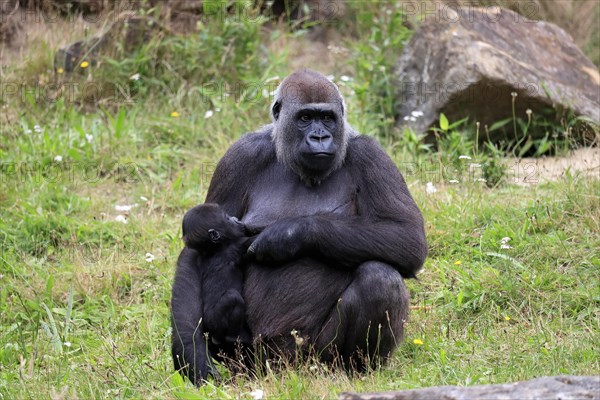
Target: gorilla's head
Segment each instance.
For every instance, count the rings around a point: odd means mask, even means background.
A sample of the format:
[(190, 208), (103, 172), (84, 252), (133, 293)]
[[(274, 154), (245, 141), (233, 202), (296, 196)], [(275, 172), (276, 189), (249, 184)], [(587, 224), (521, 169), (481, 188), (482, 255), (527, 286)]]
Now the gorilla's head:
[(195, 249), (203, 253), (209, 252), (230, 243), (234, 240), (245, 236), (246, 227), (237, 218), (229, 216), (225, 212), (218, 204), (206, 203), (194, 207), (185, 214), (182, 225), (183, 240), (187, 247)]
[(310, 70), (301, 70), (286, 77), (277, 89), (271, 110), (274, 123), (273, 135), (278, 160), (290, 168), (305, 182), (310, 185), (318, 184), (332, 172), (341, 166), (345, 159), (348, 139), (351, 130), (346, 128), (344, 101), (336, 85), (321, 74)]

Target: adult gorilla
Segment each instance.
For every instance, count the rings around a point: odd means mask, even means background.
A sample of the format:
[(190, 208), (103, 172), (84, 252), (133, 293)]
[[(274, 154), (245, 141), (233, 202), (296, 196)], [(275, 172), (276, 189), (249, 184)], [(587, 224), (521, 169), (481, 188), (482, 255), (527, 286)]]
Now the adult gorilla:
[[(360, 368), (388, 356), (403, 337), (403, 326), (408, 314), (409, 297), (402, 279), (413, 277), (424, 262), (427, 250), (422, 217), (398, 169), (379, 145), (371, 138), (359, 135), (346, 123), (343, 99), (337, 87), (321, 74), (304, 69), (289, 76), (278, 87), (272, 109), (273, 122), (256, 132), (247, 134), (234, 143), (219, 163), (211, 182), (205, 202), (219, 203), (227, 213), (240, 219), (249, 227), (264, 228), (248, 251), (255, 256), (247, 266), (243, 295), (246, 302), (248, 323), (255, 342), (282, 353), (296, 354), (298, 338), (325, 362), (341, 362), (344, 366)], [(231, 355), (231, 348), (205, 341), (201, 325), (202, 311), (200, 288), (193, 250), (184, 249), (179, 259), (172, 297), (173, 327), (173, 354), (175, 366), (197, 383), (213, 371), (209, 351), (216, 354), (219, 350)]]

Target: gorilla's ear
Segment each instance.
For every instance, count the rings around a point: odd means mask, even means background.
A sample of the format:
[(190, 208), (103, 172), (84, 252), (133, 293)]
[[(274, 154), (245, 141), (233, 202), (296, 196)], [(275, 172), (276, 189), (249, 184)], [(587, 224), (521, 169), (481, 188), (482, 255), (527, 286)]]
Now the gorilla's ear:
[(220, 241), (221, 237), (220, 233), (217, 230), (213, 229), (209, 229), (208, 232), (210, 240), (214, 243), (218, 243)]
[(281, 100), (276, 100), (278, 101), (275, 101), (272, 107), (272, 113), (274, 120), (278, 120), (280, 114), (281, 108)]

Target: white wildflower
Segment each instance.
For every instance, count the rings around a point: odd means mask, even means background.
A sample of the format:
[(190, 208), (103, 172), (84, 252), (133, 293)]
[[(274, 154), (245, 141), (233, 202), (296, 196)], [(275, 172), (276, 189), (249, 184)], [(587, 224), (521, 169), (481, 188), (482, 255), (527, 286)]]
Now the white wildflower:
[(482, 182), (484, 183), (488, 181), (484, 178), (478, 178), (477, 177), (476, 182)]
[(138, 206), (137, 202), (133, 204), (127, 205), (115, 205), (115, 210), (117, 211), (128, 212), (133, 208)]
[(135, 74), (130, 77), (130, 80), (137, 81), (139, 80), (140, 76), (140, 74), (138, 73)]
[(462, 155), (458, 157), (460, 158), (458, 159), (462, 159), (471, 160), (471, 157), (467, 155)]
[(508, 244), (508, 242), (512, 239), (509, 237), (505, 237), (500, 240), (500, 249), (510, 249), (513, 247)]
[(459, 181), (455, 179), (450, 179), (448, 182), (452, 184), (456, 184), (460, 182)]
[(416, 118), (414, 116), (410, 116), (409, 119), (411, 122), (416, 122)]
[(68, 341), (66, 341), (62, 344), (66, 347), (71, 347), (71, 343)]
[(411, 115), (416, 118), (423, 116), (425, 114), (421, 111), (417, 111), (419, 110), (415, 111), (413, 111), (412, 110)]
[(37, 133), (42, 133), (43, 131), (43, 129), (38, 125), (34, 125), (34, 131)]
[(25, 134), (31, 134), (32, 132), (32, 130), (31, 129), (27, 129), (23, 132), (25, 132)]
[(261, 91), (263, 98), (269, 98), (269, 93), (267, 89), (262, 89), (262, 93)]
[(208, 112), (207, 110), (204, 116), (205, 119), (207, 119), (213, 116), (214, 112), (212, 110), (208, 110)]
[(404, 121), (408, 121), (410, 117), (409, 116), (405, 116), (403, 119)]
[(432, 182), (427, 182), (426, 185), (426, 193), (428, 194), (432, 194), (436, 192), (437, 192), (437, 190), (435, 186), (434, 186)]
[(119, 216), (115, 217), (115, 221), (124, 223), (125, 224), (129, 223), (128, 222), (127, 217), (123, 215), (117, 215)]
[(144, 196), (140, 196), (140, 200), (144, 201), (145, 202), (149, 201), (147, 200), (149, 199)]
[(347, 82), (351, 80), (353, 78), (348, 77), (350, 76), (343, 75), (341, 77), (340, 75), (340, 80), (344, 82)]
[(63, 158), (62, 157), (61, 155), (58, 155), (54, 157), (54, 161), (57, 162), (61, 162)]
[(94, 135), (89, 134), (85, 134), (85, 137), (88, 143), (91, 143), (94, 137), (92, 136)]
[(264, 391), (260, 389), (256, 389), (252, 391), (248, 394), (255, 400), (260, 400), (264, 398)]
[(148, 252), (145, 255), (145, 261), (149, 263), (153, 261), (155, 258), (156, 257), (152, 254)]

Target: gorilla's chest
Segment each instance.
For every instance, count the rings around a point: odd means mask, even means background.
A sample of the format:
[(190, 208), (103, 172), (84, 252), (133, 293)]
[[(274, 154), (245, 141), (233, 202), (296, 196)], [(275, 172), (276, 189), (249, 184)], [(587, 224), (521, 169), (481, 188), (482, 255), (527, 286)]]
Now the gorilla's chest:
[(281, 218), (308, 215), (331, 212), (348, 215), (357, 214), (356, 199), (357, 187), (346, 170), (342, 168), (331, 175), (317, 186), (308, 186), (299, 180), (293, 173), (274, 170), (267, 171), (259, 177), (254, 190), (246, 196), (246, 210), (242, 219), (244, 223), (253, 226), (266, 226)]

